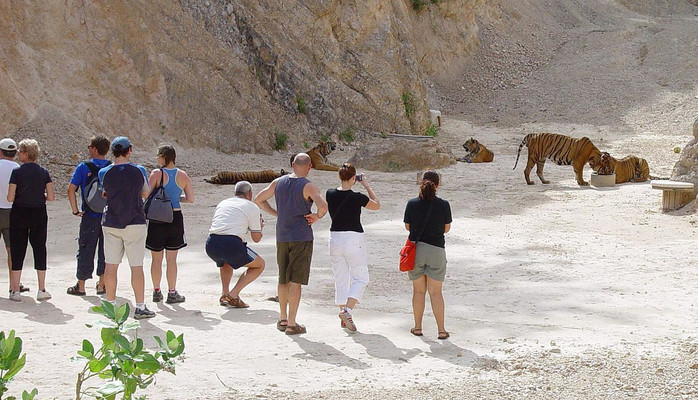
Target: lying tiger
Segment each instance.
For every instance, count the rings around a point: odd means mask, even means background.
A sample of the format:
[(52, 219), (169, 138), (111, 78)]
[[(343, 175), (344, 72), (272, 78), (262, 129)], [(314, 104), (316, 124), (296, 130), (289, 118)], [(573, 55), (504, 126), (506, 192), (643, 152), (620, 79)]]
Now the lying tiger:
[(627, 156), (621, 159), (616, 159), (606, 152), (602, 152), (599, 157), (595, 157), (589, 160), (589, 166), (599, 174), (610, 174), (615, 172), (615, 184), (630, 182), (644, 182), (650, 179), (650, 175), (648, 163), (645, 159), (632, 155)]
[(285, 170), (281, 169), (280, 174), (270, 169), (269, 170), (255, 171), (221, 171), (214, 177), (209, 180), (205, 178), (205, 182), (216, 184), (235, 184), (240, 181), (247, 181), (251, 183), (267, 183), (271, 182), (275, 179), (288, 173)]
[(524, 173), (527, 184), (532, 185), (533, 183), (530, 178), (530, 173), (534, 165), (537, 165), (537, 174), (543, 184), (548, 184), (551, 182), (543, 177), (543, 169), (546, 159), (550, 159), (559, 165), (572, 165), (575, 173), (577, 183), (581, 186), (589, 186), (588, 182), (584, 181), (583, 176), (583, 170), (584, 166), (592, 156), (598, 156), (601, 152), (587, 137), (575, 138), (563, 135), (550, 133), (533, 133), (525, 136), (519, 147), (514, 168), (515, 169), (517, 165), (522, 147), (526, 145), (528, 149), (528, 161)]
[[(319, 144), (306, 153), (311, 157), (312, 167), (318, 170), (335, 171), (339, 171), (340, 167), (331, 163), (327, 160), (327, 156), (334, 150), (336, 149), (336, 143), (332, 141), (321, 141)], [(292, 162), (295, 155), (291, 158)]]
[(486, 148), (486, 147), (473, 138), (471, 138), (462, 145), (467, 154), (463, 157), (456, 160), (461, 161), (469, 163), (475, 163), (492, 162), (494, 158), (494, 153)]

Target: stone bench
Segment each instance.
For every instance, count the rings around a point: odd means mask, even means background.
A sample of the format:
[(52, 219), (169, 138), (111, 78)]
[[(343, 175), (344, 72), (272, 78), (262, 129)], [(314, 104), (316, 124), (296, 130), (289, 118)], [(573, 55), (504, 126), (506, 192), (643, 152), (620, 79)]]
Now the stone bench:
[(652, 180), (651, 185), (652, 189), (663, 190), (663, 211), (669, 211), (679, 209), (694, 199), (694, 184), (689, 182), (682, 182), (666, 180)]

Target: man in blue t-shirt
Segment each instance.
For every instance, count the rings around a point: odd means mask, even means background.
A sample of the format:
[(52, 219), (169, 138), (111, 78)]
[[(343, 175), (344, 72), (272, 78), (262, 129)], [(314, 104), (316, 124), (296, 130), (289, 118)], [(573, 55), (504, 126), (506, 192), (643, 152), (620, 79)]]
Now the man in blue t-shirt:
[[(85, 281), (93, 278), (95, 252), (97, 255), (97, 271), (98, 281), (96, 287), (97, 295), (106, 293), (102, 279), (105, 268), (105, 263), (103, 237), (101, 224), (102, 214), (88, 210), (86, 206), (87, 185), (96, 175), (99, 170), (112, 163), (105, 158), (110, 146), (109, 140), (101, 135), (91, 137), (88, 149), (90, 161), (82, 162), (76, 167), (69, 184), (67, 194), (73, 215), (81, 218), (78, 241), (77, 262), (77, 283), (67, 289), (67, 294), (82, 296), (86, 294)], [(78, 209), (76, 193), (79, 187), (81, 193), (82, 205), (80, 210)]]
[(136, 300), (135, 318), (139, 319), (155, 317), (155, 313), (147, 309), (144, 300), (145, 282), (143, 270), (143, 262), (145, 250), (146, 230), (146, 220), (144, 212), (142, 199), (148, 195), (149, 191), (147, 173), (144, 167), (130, 162), (132, 147), (131, 143), (127, 137), (121, 136), (112, 140), (111, 148), (114, 159), (114, 163), (100, 170), (99, 177), (107, 203), (102, 222), (106, 265), (104, 279), (106, 290), (106, 301), (115, 302), (118, 268), (125, 252), (131, 269), (131, 281)]

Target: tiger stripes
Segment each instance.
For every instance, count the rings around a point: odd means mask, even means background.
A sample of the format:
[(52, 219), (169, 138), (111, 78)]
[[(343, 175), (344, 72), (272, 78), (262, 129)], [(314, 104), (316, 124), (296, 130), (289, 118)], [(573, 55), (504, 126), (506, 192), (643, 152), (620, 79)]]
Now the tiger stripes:
[(527, 184), (532, 185), (533, 183), (530, 178), (530, 173), (534, 165), (538, 166), (536, 172), (543, 185), (551, 182), (543, 177), (543, 168), (547, 158), (559, 165), (572, 165), (574, 170), (577, 183), (581, 186), (586, 186), (590, 184), (584, 180), (582, 175), (584, 166), (592, 156), (597, 156), (601, 153), (588, 137), (574, 138), (563, 135), (551, 133), (533, 133), (525, 136), (518, 149), (517, 157), (513, 170), (517, 166), (521, 150), (525, 144), (528, 149), (528, 161), (524, 173)]

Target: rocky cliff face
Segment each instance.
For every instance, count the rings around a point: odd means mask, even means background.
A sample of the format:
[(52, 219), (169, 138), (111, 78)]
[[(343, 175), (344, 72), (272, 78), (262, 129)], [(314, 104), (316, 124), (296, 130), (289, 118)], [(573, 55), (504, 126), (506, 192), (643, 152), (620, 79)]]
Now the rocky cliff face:
[(0, 132), (13, 132), (28, 121), (41, 119), (41, 110), (48, 110), (73, 122), (56, 127), (83, 124), (85, 136), (94, 131), (111, 136), (122, 134), (132, 137), (137, 145), (150, 146), (164, 140), (175, 141), (183, 146), (207, 146), (226, 152), (270, 152), (276, 135), (287, 134), (292, 145), (349, 130), (365, 135), (373, 133), (422, 133), (429, 123), (425, 76), (460, 65), (478, 41), (478, 18), (486, 18), (498, 9), (492, 0), (454, 0), (431, 5), (417, 14), (406, 0), (98, 0), (87, 2), (68, 0), (64, 2), (0, 2)]

